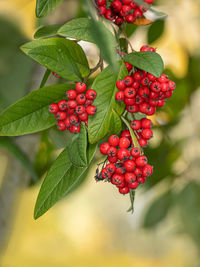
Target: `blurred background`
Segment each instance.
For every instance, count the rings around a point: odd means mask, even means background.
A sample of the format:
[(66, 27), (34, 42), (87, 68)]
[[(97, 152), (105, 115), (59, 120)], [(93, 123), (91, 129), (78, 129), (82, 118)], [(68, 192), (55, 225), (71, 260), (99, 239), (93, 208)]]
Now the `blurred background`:
[[(0, 138), (0, 267), (69, 267), (73, 266), (88, 267), (112, 266), (145, 267), (200, 267), (200, 261), (200, 107), (200, 0), (156, 0), (155, 8), (168, 14), (166, 20), (158, 20), (150, 26), (138, 27), (131, 26), (127, 30), (133, 46), (137, 50), (142, 45), (148, 43), (155, 47), (164, 60), (167, 74), (176, 82), (177, 86), (174, 94), (165, 107), (154, 116), (154, 138), (145, 152), (154, 166), (154, 173), (147, 184), (137, 190), (134, 214), (126, 213), (129, 206), (129, 197), (120, 195), (112, 185), (94, 182), (95, 162), (90, 170), (87, 181), (75, 192), (60, 202), (37, 221), (33, 219), (34, 206), (41, 182), (35, 183), (36, 177), (43, 177), (48, 167), (68, 141), (66, 136), (53, 129), (42, 134), (13, 138)], [(20, 52), (19, 46), (29, 40), (33, 39), (34, 33), (39, 26), (50, 24), (61, 24), (77, 16), (85, 16), (82, 7), (82, 2), (77, 0), (66, 0), (50, 15), (42, 19), (35, 19), (35, 0), (0, 0), (0, 111), (31, 91), (38, 88), (45, 70)], [(83, 43), (91, 66), (98, 60), (96, 47), (87, 43)], [(48, 83), (59, 82), (52, 75)], [(98, 154), (95, 161), (100, 160)]]

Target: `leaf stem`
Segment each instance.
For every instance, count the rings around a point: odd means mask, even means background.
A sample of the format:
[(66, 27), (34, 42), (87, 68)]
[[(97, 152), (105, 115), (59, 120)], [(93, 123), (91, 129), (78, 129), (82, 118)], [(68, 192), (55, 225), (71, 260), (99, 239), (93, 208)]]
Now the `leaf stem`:
[(41, 82), (40, 87), (40, 88), (44, 87), (51, 73), (52, 72), (48, 69), (46, 69), (45, 73)]

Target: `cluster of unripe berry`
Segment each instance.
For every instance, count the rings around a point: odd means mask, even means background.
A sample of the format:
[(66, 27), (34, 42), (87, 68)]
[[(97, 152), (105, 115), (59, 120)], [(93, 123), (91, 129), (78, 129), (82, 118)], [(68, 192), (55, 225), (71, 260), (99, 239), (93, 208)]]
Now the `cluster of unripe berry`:
[(112, 1), (104, 0), (98, 0), (96, 1), (98, 6), (99, 14), (103, 16), (107, 19), (111, 21), (114, 21), (115, 24), (119, 26), (125, 21), (128, 23), (132, 23), (134, 22), (136, 18), (138, 18), (142, 17), (144, 13), (148, 10), (148, 5), (150, 5), (155, 1), (153, 0), (144, 0), (145, 4), (146, 5), (137, 5), (135, 0), (116, 0)]
[(147, 178), (153, 173), (153, 167), (149, 164), (146, 156), (142, 155), (140, 149), (133, 145), (130, 133), (128, 130), (124, 130), (121, 134), (120, 138), (116, 135), (110, 136), (108, 142), (104, 143), (100, 145), (100, 151), (103, 155), (107, 155), (107, 159), (104, 163), (100, 174), (97, 170), (96, 181), (103, 180), (110, 182), (118, 188), (121, 194), (125, 194), (129, 193), (130, 189), (136, 189), (139, 184), (143, 184)]
[(72, 133), (76, 133), (80, 132), (80, 128), (81, 122), (84, 122), (87, 126), (88, 122), (88, 115), (94, 115), (97, 111), (96, 107), (92, 104), (97, 95), (95, 90), (91, 89), (87, 90), (86, 85), (87, 84), (83, 83), (79, 82), (80, 83), (76, 83), (75, 90), (73, 89), (66, 91), (66, 96), (67, 100), (60, 100), (58, 103), (54, 103), (50, 104), (49, 108), (49, 112), (55, 114), (55, 118), (58, 120), (57, 125), (58, 129), (61, 131), (69, 130)]
[[(137, 69), (135, 67), (135, 72), (127, 76), (122, 80), (118, 80), (116, 83), (116, 87), (120, 90), (116, 93), (115, 98), (118, 101), (122, 101), (125, 103), (127, 111), (131, 113), (141, 112), (149, 116), (155, 113), (157, 107), (161, 107), (165, 105), (167, 99), (171, 97), (176, 86), (174, 82), (170, 80), (167, 75), (163, 74), (158, 78), (151, 74), (143, 70)], [(128, 71), (132, 72), (133, 70), (131, 64), (126, 63)], [(148, 50), (144, 50), (146, 46), (143, 46), (140, 51), (150, 51)]]
[(139, 143), (141, 147), (146, 147), (148, 143), (148, 139), (149, 141), (153, 136), (153, 131), (151, 130), (152, 124), (151, 120), (146, 118), (142, 118), (141, 120), (133, 120), (131, 123), (131, 127), (134, 131)]

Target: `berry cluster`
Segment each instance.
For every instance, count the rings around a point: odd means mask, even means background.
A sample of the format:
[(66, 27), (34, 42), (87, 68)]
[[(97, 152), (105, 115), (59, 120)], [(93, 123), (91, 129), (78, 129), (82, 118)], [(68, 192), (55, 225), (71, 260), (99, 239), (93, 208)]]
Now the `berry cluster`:
[(100, 152), (104, 155), (108, 156), (106, 160), (103, 165), (102, 169), (100, 173), (97, 170), (96, 181), (103, 180), (110, 182), (118, 187), (120, 194), (125, 194), (129, 193), (130, 189), (136, 189), (139, 184), (143, 184), (147, 178), (153, 173), (153, 167), (148, 164), (147, 156), (141, 155), (141, 152), (139, 148), (133, 146), (131, 136), (129, 130), (124, 130), (121, 134), (120, 138), (116, 135), (110, 136), (108, 142), (100, 145)]
[[(154, 114), (156, 111), (156, 107), (161, 107), (165, 105), (166, 99), (171, 97), (176, 86), (174, 82), (170, 80), (167, 75), (163, 74), (158, 78), (151, 74), (143, 70), (137, 69), (135, 67), (135, 72), (131, 75), (126, 76), (123, 80), (119, 80), (115, 83), (119, 91), (116, 93), (115, 98), (118, 101), (122, 101), (125, 103), (127, 111), (131, 113), (141, 112), (149, 116)], [(153, 51), (153, 48), (149, 48), (148, 46), (143, 46), (139, 51)], [(130, 72), (133, 70), (131, 64), (126, 63), (127, 68)]]
[(78, 82), (80, 83), (76, 83), (75, 90), (73, 89), (66, 91), (66, 94), (67, 100), (61, 100), (57, 103), (54, 103), (50, 104), (49, 108), (49, 112), (55, 114), (55, 118), (58, 120), (57, 124), (58, 130), (63, 131), (67, 129), (72, 133), (78, 133), (80, 130), (80, 126), (81, 122), (84, 122), (87, 126), (88, 120), (88, 115), (94, 115), (96, 112), (96, 107), (92, 104), (97, 95), (95, 90), (91, 89), (87, 90), (86, 85), (85, 83)]
[(144, 118), (140, 120), (133, 120), (131, 123), (131, 127), (134, 131), (139, 143), (141, 147), (146, 147), (148, 143), (148, 139), (149, 141), (153, 136), (153, 131), (151, 130), (152, 124), (151, 120), (146, 118)]
[(114, 21), (115, 24), (119, 26), (125, 21), (128, 23), (133, 23), (137, 17), (138, 18), (139, 18), (143, 16), (143, 15), (148, 9), (147, 5), (151, 5), (154, 1), (155, 0), (144, 0), (146, 3), (146, 5), (137, 5), (134, 0), (116, 0), (109, 2), (111, 1), (103, 0), (98, 0), (95, 2), (97, 2), (99, 14), (103, 16), (107, 19), (111, 21)]

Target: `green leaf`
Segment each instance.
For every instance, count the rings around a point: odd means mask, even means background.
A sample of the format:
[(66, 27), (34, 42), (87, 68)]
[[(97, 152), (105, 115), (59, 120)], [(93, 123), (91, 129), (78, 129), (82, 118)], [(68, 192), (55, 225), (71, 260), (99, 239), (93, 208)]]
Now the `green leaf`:
[(119, 134), (121, 132), (122, 128), (122, 123), (121, 119), (117, 113), (113, 110), (112, 110), (110, 122), (109, 133), (109, 135), (115, 134)]
[[(67, 147), (58, 157), (55, 161), (51, 167), (41, 187), (37, 200), (34, 213), (34, 218), (37, 219), (42, 215), (49, 209), (58, 201), (62, 198), (68, 195), (76, 186), (81, 180), (85, 178), (84, 174), (89, 167), (78, 168), (72, 164), (68, 156), (69, 152)], [(94, 155), (96, 148), (96, 144), (94, 145), (89, 145), (87, 152), (88, 158), (88, 162), (90, 163)]]
[(7, 149), (17, 160), (19, 160), (29, 173), (30, 174), (32, 178), (32, 182), (36, 183), (39, 179), (39, 178), (35, 170), (27, 157), (21, 150), (12, 140), (11, 138), (3, 137), (1, 138), (0, 139), (0, 148), (3, 147)]
[(76, 43), (70, 40), (65, 39), (61, 38), (48, 38), (46, 39), (36, 40), (25, 44), (21, 46), (21, 50), (26, 54), (39, 63), (52, 71), (53, 71), (64, 78), (68, 80), (77, 81), (81, 81), (82, 77), (86, 77), (90, 72), (89, 66), (84, 52), (80, 46)]
[(40, 88), (44, 87), (51, 73), (51, 71), (47, 69), (46, 70), (43, 77), (42, 82), (41, 80)]
[(140, 145), (134, 132), (130, 125), (130, 123), (122, 116), (121, 118), (125, 124), (128, 128), (130, 132), (131, 136), (134, 146), (141, 149), (142, 152), (142, 149)]
[(157, 40), (163, 33), (165, 25), (165, 21), (163, 20), (158, 20), (156, 21), (152, 24), (151, 25), (149, 28), (148, 33), (148, 43), (150, 44)]
[(69, 153), (68, 155), (73, 165), (79, 167), (83, 167), (87, 166), (87, 132), (84, 123), (81, 123), (81, 127), (80, 132), (79, 134), (75, 135), (73, 140), (69, 147)]
[(37, 39), (49, 37), (57, 35), (57, 32), (61, 26), (62, 25), (57, 25), (57, 24), (55, 25), (49, 25), (40, 27), (35, 33), (34, 36), (35, 39)]
[(48, 14), (54, 10), (63, 0), (37, 0), (36, 7), (36, 11), (35, 9), (36, 15), (39, 19), (40, 18)]
[(82, 40), (94, 43), (99, 47), (102, 57), (110, 64), (115, 67), (115, 63), (117, 55), (116, 53), (116, 49), (117, 45), (114, 35), (105, 27), (103, 23), (99, 21), (99, 22), (91, 18), (92, 19), (84, 18), (77, 18), (79, 19), (74, 19), (70, 21), (65, 24), (59, 29), (58, 34), (62, 36), (74, 38), (78, 40)]
[(6, 109), (0, 116), (0, 136), (17, 136), (34, 133), (50, 128), (56, 124), (56, 120), (53, 114), (50, 114), (48, 110), (48, 106), (52, 103), (60, 100), (65, 97), (65, 92), (69, 89), (74, 88), (74, 85), (66, 84), (62, 84), (60, 85), (54, 85), (42, 88), (38, 90), (34, 91)]
[(136, 67), (140, 69), (144, 70), (152, 74), (157, 77), (160, 77), (163, 72), (164, 68), (164, 64), (162, 59), (160, 55), (154, 52), (146, 51), (142, 51), (144, 52), (134, 52), (129, 54), (124, 57), (124, 60)]
[(115, 97), (116, 92), (118, 91), (116, 87), (116, 81), (123, 78), (127, 75), (127, 70), (125, 65), (122, 61), (120, 64), (120, 69), (118, 74), (113, 73), (112, 69), (110, 66), (103, 70), (103, 71), (95, 80), (92, 87), (97, 93), (97, 97), (94, 102), (94, 104), (97, 108), (97, 113), (93, 116), (89, 116), (88, 127), (89, 143), (96, 143), (109, 133), (111, 128), (112, 123), (111, 119), (112, 119), (113, 110), (119, 115), (123, 114), (124, 108), (124, 104), (116, 102)]
[(171, 191), (168, 191), (162, 195), (152, 203), (147, 212), (145, 216), (144, 222), (143, 226), (147, 228), (153, 227), (157, 225), (159, 223), (166, 217), (171, 206), (172, 200), (172, 195)]

